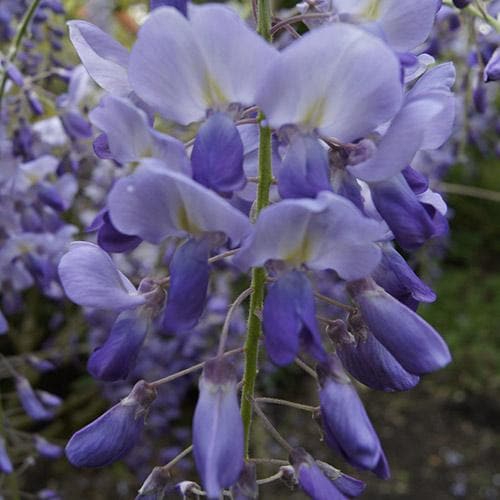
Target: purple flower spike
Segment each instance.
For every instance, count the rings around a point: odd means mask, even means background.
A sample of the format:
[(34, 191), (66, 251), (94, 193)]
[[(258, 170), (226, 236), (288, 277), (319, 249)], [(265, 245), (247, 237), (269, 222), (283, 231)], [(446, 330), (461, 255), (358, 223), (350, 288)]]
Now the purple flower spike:
[(221, 194), (228, 194), (243, 189), (246, 183), (246, 179), (243, 169), (243, 144), (237, 128), (233, 121), (226, 114), (218, 112), (214, 114), (201, 126), (194, 143), (191, 159), (194, 180), (211, 189)]
[(124, 311), (118, 316), (105, 343), (94, 351), (89, 358), (87, 366), (88, 370), (94, 378), (105, 381), (114, 381), (126, 378), (135, 364), (136, 359), (147, 334), (149, 323), (148, 313), (142, 308), (132, 310)]
[(150, 3), (151, 10), (164, 6), (168, 6), (173, 7), (185, 16), (187, 17), (187, 4), (188, 4), (187, 0), (151, 0)]
[(451, 356), (446, 344), (439, 334), (426, 322), (413, 311), (387, 293), (372, 280), (362, 280), (348, 284), (349, 291), (358, 304), (363, 319), (373, 334), (395, 358), (406, 371), (418, 375), (432, 372), (444, 367), (451, 361)]
[(176, 250), (169, 267), (170, 273), (170, 283), (164, 315), (163, 325), (164, 329), (170, 332), (180, 332), (192, 330), (197, 323), (204, 310), (209, 279), (209, 266), (208, 262), (209, 252), (209, 245), (207, 241), (190, 239)]
[(320, 464), (315, 461), (313, 457), (302, 448), (296, 448), (290, 454), (290, 461), (295, 471), (300, 486), (311, 499), (316, 500), (347, 500), (348, 496), (343, 493), (341, 489), (337, 487), (338, 482), (343, 476), (339, 470), (336, 478), (330, 474), (328, 475), (333, 477), (328, 477), (321, 468)]
[(37, 396), (30, 383), (25, 377), (18, 376), (16, 379), (16, 391), (24, 410), (33, 420), (40, 421), (49, 420), (54, 417), (54, 413), (45, 407), (39, 397)]
[(315, 137), (296, 134), (292, 139), (278, 175), (278, 187), (279, 193), (282, 198), (315, 198), (320, 191), (332, 191), (329, 176), (329, 165), (328, 156), (326, 150)]
[(70, 245), (70, 250), (62, 258), (59, 264), (59, 275), (67, 296), (74, 302), (83, 306), (111, 310), (122, 310), (134, 308), (145, 303), (145, 297), (140, 294), (131, 283), (116, 267), (109, 255), (95, 244), (84, 242), (75, 242)]
[(85, 21), (69, 21), (68, 24), (70, 38), (83, 64), (92, 78), (96, 81), (96, 83), (109, 92), (116, 95), (125, 96), (129, 95), (132, 91), (128, 82), (127, 70), (129, 54), (126, 48), (112, 38), (106, 33), (97, 27)]
[(236, 265), (245, 270), (252, 266), (261, 266), (271, 259), (283, 260), (295, 268), (305, 263), (310, 268), (316, 270), (334, 269), (343, 279), (349, 279), (353, 276), (365, 276), (371, 273), (380, 261), (380, 249), (374, 242), (384, 239), (386, 231), (381, 224), (364, 216), (352, 202), (340, 196), (327, 191), (322, 191), (315, 200), (305, 199), (285, 200), (264, 209), (259, 215), (253, 235), (245, 242), (240, 251), (233, 260)]
[(284, 366), (293, 362), (299, 352), (302, 343), (304, 348), (310, 352), (318, 361), (326, 361), (327, 355), (322, 345), (321, 338), (316, 319), (313, 292), (309, 280), (301, 271), (291, 271), (277, 280), (269, 289), (264, 303), (263, 314), (263, 327), (266, 349), (272, 361), (279, 366)]
[(156, 389), (143, 381), (139, 381), (134, 387), (129, 395), (105, 413), (72, 436), (65, 449), (68, 460), (77, 467), (101, 467), (112, 463), (120, 459), (134, 447), (139, 438), (143, 428), (145, 418), (150, 406), (156, 397)]
[(6, 448), (5, 439), (0, 435), (0, 471), (4, 474), (11, 474), (14, 469)]
[(223, 358), (217, 358), (206, 362), (199, 384), (200, 393), (193, 420), (193, 436), (194, 454), (196, 465), (209, 499), (219, 499), (222, 489), (230, 487), (237, 482), (244, 465), (244, 448), (243, 425), (240, 414), (237, 395), (237, 377), (235, 369), (229, 361)]
[(484, 82), (496, 81), (500, 80), (500, 47), (498, 47), (493, 53), (486, 66), (484, 70)]
[(339, 452), (350, 464), (361, 469), (371, 470), (384, 479), (388, 479), (390, 474), (388, 465), (378, 437), (373, 427), (361, 401), (354, 387), (345, 373), (339, 360), (336, 356), (331, 356), (329, 363), (321, 364), (317, 368), (320, 386), (320, 397), (321, 415), (326, 441), (330, 447)]
[(251, 231), (252, 227), (247, 217), (219, 196), (188, 177), (172, 171), (158, 160), (143, 160), (140, 168), (132, 175), (116, 182), (108, 198), (108, 205), (111, 220), (116, 229), (125, 234), (138, 236), (147, 241), (157, 244), (169, 236), (183, 237), (190, 235), (201, 237), (206, 233), (219, 232), (226, 234), (234, 243), (240, 241)]

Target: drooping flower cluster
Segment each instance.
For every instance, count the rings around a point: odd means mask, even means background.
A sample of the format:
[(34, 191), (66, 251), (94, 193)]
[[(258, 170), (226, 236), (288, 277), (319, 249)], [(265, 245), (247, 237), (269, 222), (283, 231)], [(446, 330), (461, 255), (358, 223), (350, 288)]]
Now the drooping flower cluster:
[[(266, 356), (279, 368), (297, 361), (318, 381), (318, 408), (312, 408), (335, 457), (387, 479), (391, 474), (384, 451), (356, 390), (356, 381), (380, 391), (411, 390), (423, 376), (448, 364), (451, 356), (441, 336), (417, 314), (418, 303), (435, 301), (435, 294), (408, 265), (404, 256), (447, 233), (446, 203), (429, 186), (424, 159), (438, 157), (454, 126), (456, 102), (451, 90), (456, 74), (452, 63), (434, 64), (433, 28), (437, 13), (438, 28), (449, 13), (438, 0), (352, 0), (308, 1), (298, 5), (295, 20), (284, 19), (271, 26), (274, 44), (261, 37), (228, 6), (152, 0), (152, 10), (130, 51), (86, 20), (69, 22), (69, 35), (85, 68), (66, 70), (52, 57), (48, 69), (26, 42), (16, 60), (2, 59), (7, 84), (0, 125), (2, 226), (0, 255), (3, 311), (8, 315), (22, 307), (22, 292), (36, 283), (48, 297), (60, 299), (62, 286), (69, 299), (85, 308), (94, 331), (107, 330), (88, 359), (88, 372), (100, 382), (124, 382), (104, 389), (108, 394), (126, 396), (96, 420), (74, 434), (66, 448), (67, 458), (78, 467), (100, 467), (123, 458), (140, 440), (148, 421), (165, 458), (170, 445), (166, 426), (178, 416), (179, 401), (190, 386), (178, 378), (202, 369), (192, 431), (193, 453), (202, 486), (190, 481), (170, 485), (170, 470), (191, 448), (152, 472), (139, 492), (145, 497), (158, 497), (175, 488), (183, 495), (202, 493), (213, 499), (229, 488), (234, 498), (257, 498), (259, 483), (251, 453), (249, 404), (286, 450), (288, 458), (275, 477), (298, 485), (315, 500), (359, 496), (365, 485), (284, 441), (259, 407), (271, 400), (254, 396), (255, 368), (249, 361), (256, 346), (253, 325), (261, 323)], [(96, 233), (96, 243), (76, 241), (60, 259), (77, 229), (63, 218), (78, 190), (78, 176), (90, 138), (99, 160), (85, 194), (95, 202), (90, 230)], [(11, 117), (27, 107), (41, 117), (51, 93), (35, 82), (43, 71), (69, 82), (67, 92), (56, 100), (57, 116), (31, 124)], [(24, 409), (36, 419), (51, 418), (56, 402), (47, 394), (36, 393), (20, 375), (16, 386)], [(31, 29), (35, 39), (45, 33), (57, 53), (58, 29), (42, 30), (44, 12), (58, 12), (59, 2), (43, 1)], [(87, 119), (82, 106), (88, 74), (105, 91)], [(24, 12), (16, 2), (6, 2), (7, 15), (0, 15), (0, 39), (13, 39), (12, 20)], [(485, 80), (497, 80), (498, 54), (492, 50), (491, 35), (484, 43)], [(244, 377), (236, 355), (243, 352), (242, 303), (250, 296)], [(0, 440), (0, 469), (7, 473), (13, 468), (4, 441)], [(301, 19), (309, 30), (301, 36), (292, 25)], [(253, 283), (236, 297), (250, 270)], [(156, 263), (148, 267), (141, 259), (148, 250)], [(176, 390), (167, 395), (162, 385), (175, 380)], [(7, 331), (7, 320), (0, 314), (0, 330)], [(48, 450), (41, 437), (35, 446)], [(479, 89), (473, 96), (482, 103)]]

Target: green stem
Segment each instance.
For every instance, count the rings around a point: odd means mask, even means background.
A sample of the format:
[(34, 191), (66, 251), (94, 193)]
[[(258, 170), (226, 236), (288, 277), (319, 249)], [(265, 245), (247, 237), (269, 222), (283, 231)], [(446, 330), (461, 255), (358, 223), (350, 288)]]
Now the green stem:
[[(41, 0), (33, 0), (33, 1), (23, 17), (19, 25), (15, 36), (8, 52), (6, 60), (6, 64), (13, 61), (17, 55), (19, 48), (27, 30), (29, 24)], [(8, 77), (7, 76), (7, 70), (5, 66), (0, 86), (0, 109), (1, 109), (3, 97), (5, 90)]]
[[(261, 334), (261, 326), (260, 313), (262, 309), (266, 279), (266, 271), (262, 268), (253, 268), (252, 273), (252, 280), (251, 287), (253, 291), (250, 302), (247, 324), (247, 336), (245, 346), (245, 367), (243, 379), (241, 406), (241, 415), (244, 426), (245, 446), (245, 451), (247, 458), (249, 455), (250, 437), (252, 417), (252, 402), (254, 394), (258, 365), (259, 339)], [(259, 180), (256, 203), (256, 215), (269, 204), (269, 192), (272, 181), (271, 142), (271, 130), (261, 124), (260, 129), (259, 152)], [(266, 41), (271, 41), (271, 19), (270, 0), (258, 0), (258, 16), (257, 31)], [(259, 118), (262, 124), (262, 113)]]
[[(482, 19), (493, 27), (496, 31), (500, 33), (500, 21), (499, 21), (489, 14), (484, 6), (480, 1), (476, 1), (476, 5), (471, 4), (466, 7), (462, 10)], [(450, 7), (455, 8), (452, 0), (444, 0), (442, 3)]]

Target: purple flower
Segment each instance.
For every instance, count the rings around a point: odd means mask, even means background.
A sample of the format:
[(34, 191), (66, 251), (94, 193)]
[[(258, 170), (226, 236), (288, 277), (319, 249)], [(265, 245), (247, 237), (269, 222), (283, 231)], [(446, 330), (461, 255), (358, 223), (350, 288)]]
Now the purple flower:
[(327, 151), (315, 137), (307, 135), (304, 136), (297, 133), (292, 138), (278, 174), (278, 185), (279, 193), (282, 198), (315, 198), (320, 191), (332, 191), (329, 176), (329, 165)]
[(325, 361), (327, 356), (321, 342), (321, 338), (316, 319), (313, 292), (308, 278), (301, 271), (292, 271), (279, 277), (277, 281), (270, 286), (264, 303), (263, 316), (263, 327), (265, 338), (266, 350), (272, 361), (280, 367), (292, 363), (299, 352), (301, 345), (319, 361)]
[[(209, 4), (201, 6), (190, 6), (189, 21), (177, 10), (170, 7), (155, 9), (141, 28), (131, 54), (129, 68), (129, 81), (136, 94), (165, 118), (183, 125), (203, 120), (207, 110), (225, 111), (230, 104), (235, 103), (246, 106), (255, 104), (255, 93), (266, 69), (273, 61), (276, 51), (244, 23), (234, 11), (222, 5)], [(232, 50), (227, 50), (229, 42)]]
[(41, 436), (37, 435), (35, 437), (35, 447), (39, 454), (44, 457), (52, 459), (56, 459), (61, 457), (63, 455), (63, 451), (62, 447), (55, 444), (51, 443)]
[(69, 252), (64, 255), (59, 264), (59, 275), (67, 296), (74, 302), (82, 306), (113, 310), (122, 310), (134, 308), (145, 303), (145, 297), (138, 292), (132, 284), (116, 267), (109, 255), (96, 245), (88, 242), (74, 242), (70, 247)]
[(0, 435), (0, 471), (4, 474), (11, 474), (14, 469), (12, 463), (8, 454), (4, 437)]
[(236, 371), (229, 361), (223, 358), (216, 358), (206, 362), (199, 384), (200, 393), (193, 420), (193, 436), (194, 454), (196, 465), (209, 499), (218, 499), (222, 489), (230, 487), (237, 482), (244, 464), (244, 454), (243, 425), (240, 414), (237, 395), (237, 380)]
[(493, 53), (488, 62), (484, 70), (484, 82), (496, 81), (500, 80), (500, 47), (498, 47)]
[(389, 48), (380, 40), (358, 28), (342, 23), (337, 23), (310, 31), (283, 50), (272, 64), (260, 84), (256, 102), (265, 114), (270, 126), (276, 128), (286, 125), (296, 125), (304, 132), (309, 133), (316, 129), (323, 135), (333, 137), (342, 142), (349, 142), (363, 137), (394, 116), (400, 107), (402, 96), (399, 61)]
[(28, 380), (24, 377), (18, 375), (16, 378), (16, 391), (23, 407), (26, 413), (34, 420), (49, 420), (54, 417), (54, 413), (44, 405), (38, 396), (37, 396)]
[(145, 418), (150, 406), (156, 397), (156, 389), (143, 381), (139, 381), (134, 387), (129, 395), (105, 413), (72, 436), (65, 449), (68, 460), (77, 467), (101, 467), (112, 463), (120, 459), (134, 447), (140, 437), (144, 424)]
[(108, 204), (111, 221), (117, 230), (125, 234), (138, 236), (147, 241), (157, 244), (169, 236), (184, 237), (188, 235), (199, 237), (209, 233), (224, 233), (233, 243), (240, 242), (251, 230), (251, 225), (247, 218), (227, 202), (211, 191), (185, 176), (171, 170), (157, 160), (143, 160), (142, 164), (133, 175), (118, 181), (114, 186), (108, 198)]
[(104, 32), (92, 24), (85, 21), (69, 21), (68, 24), (70, 38), (83, 64), (92, 78), (104, 89), (113, 94), (121, 96), (127, 96), (131, 94), (132, 90), (128, 82), (127, 70), (129, 55), (128, 50)]
[(179, 332), (188, 331), (195, 327), (205, 307), (209, 278), (209, 266), (208, 262), (209, 252), (209, 243), (205, 240), (190, 239), (176, 250), (169, 266), (170, 274), (170, 281), (163, 323), (164, 329), (170, 332)]
[(378, 437), (355, 389), (343, 370), (340, 362), (336, 356), (332, 356), (329, 362), (318, 366), (318, 374), (320, 386), (320, 397), (321, 415), (326, 441), (330, 447), (337, 451), (351, 464), (356, 467), (373, 471), (383, 479), (387, 479), (390, 475), (389, 468)]
[(447, 365), (451, 360), (451, 356), (447, 346), (441, 337), (432, 327), (413, 311), (394, 298), (370, 279), (351, 283), (348, 285), (349, 291), (359, 306), (362, 317), (369, 329), (381, 344), (389, 351), (405, 370), (412, 374), (419, 375), (437, 370)]
[(316, 462), (311, 455), (306, 452), (303, 448), (296, 448), (290, 454), (290, 463), (292, 464), (300, 486), (312, 500), (344, 500), (350, 497), (360, 495), (364, 488), (363, 483), (343, 474), (338, 470), (336, 474), (332, 474), (333, 467), (329, 466), (327, 473), (321, 462)]
[(87, 368), (94, 378), (106, 381), (115, 381), (121, 379), (125, 379), (133, 368), (137, 357), (147, 334), (149, 323), (149, 312), (141, 308), (121, 312), (115, 322), (105, 343), (94, 351), (89, 358)]
[(254, 232), (234, 259), (234, 263), (242, 269), (265, 264), (270, 259), (282, 260), (291, 266), (298, 267), (305, 263), (310, 269), (318, 270), (333, 269), (344, 279), (353, 279), (353, 276), (365, 276), (374, 270), (380, 259), (380, 248), (374, 243), (385, 238), (385, 230), (379, 223), (364, 216), (354, 204), (342, 197), (323, 190), (315, 200), (307, 199), (285, 200), (264, 209), (259, 215)]
[(223, 195), (242, 190), (246, 183), (246, 179), (243, 169), (243, 144), (237, 128), (230, 117), (223, 113), (218, 112), (209, 117), (207, 121), (201, 126), (197, 134), (193, 147), (191, 158), (193, 173), (193, 179), (203, 185)]

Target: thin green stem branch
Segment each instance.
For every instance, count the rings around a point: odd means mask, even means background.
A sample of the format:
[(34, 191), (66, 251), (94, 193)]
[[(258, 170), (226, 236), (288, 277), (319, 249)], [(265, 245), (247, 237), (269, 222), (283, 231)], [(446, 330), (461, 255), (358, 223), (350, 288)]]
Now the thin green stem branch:
[(5, 66), (0, 85), (0, 108), (1, 110), (3, 97), (5, 90), (8, 77), (7, 74), (7, 64), (13, 61), (17, 55), (19, 48), (27, 30), (29, 24), (41, 0), (33, 0), (23, 17), (20, 23), (7, 55), (6, 66)]
[[(500, 21), (496, 19), (488, 13), (484, 5), (480, 0), (476, 0), (475, 5), (470, 4), (462, 10), (473, 15), (474, 16), (482, 19), (495, 29), (496, 31), (500, 33)], [(447, 6), (452, 8), (456, 8), (452, 0), (443, 0), (443, 4)]]
[[(244, 427), (245, 447), (245, 455), (249, 457), (249, 450), (252, 415), (252, 404), (258, 367), (258, 357), (259, 339), (261, 335), (261, 324), (260, 313), (262, 309), (266, 279), (266, 271), (262, 268), (253, 268), (251, 287), (253, 291), (250, 302), (247, 324), (247, 334), (245, 346), (245, 366), (243, 380), (241, 402), (241, 414)], [(260, 126), (259, 153), (259, 181), (256, 202), (256, 215), (269, 204), (269, 193), (272, 180), (271, 129), (262, 124), (263, 116), (260, 112), (259, 116)], [(270, 0), (258, 0), (257, 9), (257, 31), (266, 41), (271, 41), (271, 17)]]

